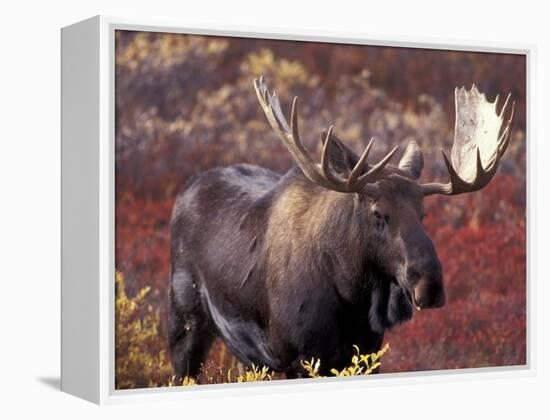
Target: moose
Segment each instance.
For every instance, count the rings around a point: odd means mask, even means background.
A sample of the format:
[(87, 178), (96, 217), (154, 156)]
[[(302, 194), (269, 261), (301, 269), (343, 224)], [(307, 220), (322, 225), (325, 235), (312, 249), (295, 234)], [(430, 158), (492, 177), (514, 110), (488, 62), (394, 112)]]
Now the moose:
[(294, 97), (289, 125), (274, 91), (271, 95), (262, 76), (254, 82), (255, 93), (269, 123), (297, 164), (283, 175), (258, 166), (242, 164), (208, 170), (190, 181), (176, 199), (171, 220), (171, 260), (169, 338), (172, 367), (177, 378), (196, 377), (215, 337), (219, 337), (243, 364), (266, 366), (291, 378), (306, 376), (300, 361), (321, 358), (321, 374), (327, 375), (330, 368), (342, 369), (350, 362), (354, 345), (369, 353), (380, 350), (385, 331), (412, 318), (414, 310), (443, 307), (446, 300), (441, 264), (433, 244), (422, 226), (424, 197), (435, 194), (454, 195), (478, 191), (487, 185), (494, 176), (511, 137), (515, 103), (505, 124), (510, 94), (499, 112), (497, 108), (498, 97), (491, 103), (476, 87), (455, 89), (456, 120), (451, 159), (443, 152), (443, 157), (450, 179), (448, 183), (419, 183), (424, 157), (417, 143), (410, 141), (396, 167), (389, 163), (397, 149), (397, 145), (376, 164), (366, 162), (373, 144), (372, 138), (360, 156), (335, 135), (333, 126), (322, 132), (322, 151), (320, 163), (316, 163), (301, 141), (298, 123), (298, 98)]

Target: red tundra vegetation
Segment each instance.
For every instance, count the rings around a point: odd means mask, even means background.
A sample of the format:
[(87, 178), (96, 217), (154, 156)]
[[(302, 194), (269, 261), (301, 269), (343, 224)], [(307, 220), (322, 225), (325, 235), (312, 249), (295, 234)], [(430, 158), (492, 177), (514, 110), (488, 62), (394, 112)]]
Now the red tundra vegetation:
[[(117, 287), (117, 298), (139, 296), (144, 310), (137, 310), (132, 302), (117, 304), (116, 349), (117, 389), (170, 384), (166, 323), (167, 289), (169, 274), (169, 222), (175, 195), (188, 178), (212, 167), (240, 162), (254, 163), (282, 172), (290, 168), (291, 158), (272, 132), (260, 111), (251, 80), (261, 74), (267, 75), (287, 103), (294, 93), (304, 98), (301, 103), (302, 128), (307, 146), (312, 150), (318, 147), (319, 129), (334, 123), (337, 135), (360, 151), (373, 135), (380, 155), (391, 145), (415, 139), (424, 151), (426, 166), (422, 179), (446, 181), (440, 149), (451, 150), (454, 120), (453, 88), (474, 83), (491, 98), (511, 92), (519, 109), (510, 146), (494, 180), (480, 192), (450, 198), (437, 196), (425, 198), (427, 213), (424, 224), (436, 248), (443, 267), (448, 304), (442, 309), (417, 312), (411, 321), (393, 329), (384, 339), (392, 345), (382, 362), (381, 372), (397, 372), (526, 364), (526, 217), (525, 136), (525, 58), (514, 55), (424, 50), (147, 33), (118, 31), (116, 43), (116, 268), (124, 277), (124, 288)], [(222, 381), (236, 361), (220, 341), (213, 346), (201, 378), (208, 382)]]

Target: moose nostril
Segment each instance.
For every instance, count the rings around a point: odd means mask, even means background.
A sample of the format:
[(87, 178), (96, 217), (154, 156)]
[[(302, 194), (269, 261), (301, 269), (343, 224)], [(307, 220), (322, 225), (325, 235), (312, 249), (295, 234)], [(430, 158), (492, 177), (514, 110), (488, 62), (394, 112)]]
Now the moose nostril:
[(425, 301), (424, 303), (425, 298), (424, 296), (419, 293), (418, 294), (418, 289), (416, 288), (413, 293), (413, 301), (415, 306), (419, 309), (423, 308), (425, 305)]
[(441, 283), (431, 282), (433, 283), (423, 282), (417, 285), (413, 290), (414, 291), (413, 296), (414, 302), (417, 307), (422, 309), (427, 308), (439, 308), (445, 305), (446, 298), (444, 289)]

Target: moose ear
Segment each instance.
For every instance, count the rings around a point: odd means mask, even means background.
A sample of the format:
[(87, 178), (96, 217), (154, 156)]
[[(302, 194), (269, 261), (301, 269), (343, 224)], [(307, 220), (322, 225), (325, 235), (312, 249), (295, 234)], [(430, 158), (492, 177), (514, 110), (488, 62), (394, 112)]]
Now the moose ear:
[(407, 146), (405, 151), (398, 165), (399, 169), (404, 172), (413, 179), (417, 179), (420, 177), (423, 166), (423, 155), (418, 145), (415, 141), (411, 141)]
[[(332, 133), (332, 146), (329, 150), (329, 161), (332, 168), (335, 172), (345, 175), (348, 175), (355, 166), (359, 160), (359, 156), (351, 148), (347, 146)], [(326, 139), (326, 132), (324, 129), (321, 134), (321, 143), (323, 146)]]

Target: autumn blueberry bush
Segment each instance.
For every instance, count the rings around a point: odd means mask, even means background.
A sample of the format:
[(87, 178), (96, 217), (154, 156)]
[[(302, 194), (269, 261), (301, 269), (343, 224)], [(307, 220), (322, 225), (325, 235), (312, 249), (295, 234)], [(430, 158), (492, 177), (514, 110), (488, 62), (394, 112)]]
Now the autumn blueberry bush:
[[(511, 92), (518, 105), (513, 137), (495, 179), (481, 192), (448, 198), (435, 196), (424, 200), (427, 214), (424, 223), (443, 265), (447, 302), (443, 309), (416, 312), (413, 320), (393, 329), (385, 338), (393, 350), (384, 355), (381, 372), (395, 372), (526, 364), (526, 303), (525, 58), (512, 55), (324, 44), (132, 32), (119, 32), (116, 36), (116, 282), (116, 388), (128, 388), (172, 385), (167, 340), (166, 319), (169, 266), (169, 219), (177, 191), (191, 177), (213, 167), (240, 162), (254, 163), (284, 173), (291, 165), (289, 154), (265, 121), (252, 88), (252, 79), (263, 73), (287, 104), (294, 95), (301, 96), (301, 128), (306, 146), (312, 151), (320, 147), (319, 130), (333, 123), (339, 138), (362, 151), (370, 138), (375, 137), (374, 161), (392, 146), (416, 140), (424, 151), (425, 169), (421, 180), (447, 180), (440, 149), (451, 150), (454, 122), (454, 87), (475, 83), (492, 100), (496, 94)], [(215, 342), (198, 381), (208, 383), (263, 378), (277, 379), (285, 377), (259, 367), (242, 373), (237, 362), (221, 342)], [(314, 372), (316, 361), (304, 361)]]

